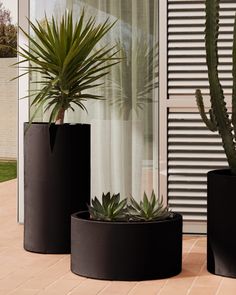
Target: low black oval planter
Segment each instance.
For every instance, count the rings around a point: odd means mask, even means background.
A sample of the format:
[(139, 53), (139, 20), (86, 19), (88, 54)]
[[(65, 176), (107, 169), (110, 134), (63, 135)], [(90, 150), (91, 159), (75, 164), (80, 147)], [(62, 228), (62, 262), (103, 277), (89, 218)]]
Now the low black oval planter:
[(43, 253), (70, 253), (70, 218), (71, 214), (80, 210), (86, 210), (88, 204), (90, 199), (90, 125), (82, 124), (77, 124), (73, 125), (67, 124), (59, 125), (44, 123), (33, 123), (26, 133), (24, 140), (24, 187), (25, 191), (24, 198), (24, 248), (29, 251)]
[(87, 277), (99, 279), (114, 280), (139, 280), (158, 279), (170, 277), (180, 273), (182, 265), (182, 216), (175, 213), (173, 218), (163, 221), (141, 222), (108, 222), (89, 220), (89, 212), (80, 212), (72, 215), (71, 220), (71, 270), (76, 274)]
[(236, 221), (235, 217), (236, 199), (236, 194), (235, 190), (236, 186), (236, 175), (232, 175), (229, 169), (224, 169), (220, 170), (216, 170), (208, 172), (208, 185), (207, 208), (207, 270), (213, 274), (236, 278)]

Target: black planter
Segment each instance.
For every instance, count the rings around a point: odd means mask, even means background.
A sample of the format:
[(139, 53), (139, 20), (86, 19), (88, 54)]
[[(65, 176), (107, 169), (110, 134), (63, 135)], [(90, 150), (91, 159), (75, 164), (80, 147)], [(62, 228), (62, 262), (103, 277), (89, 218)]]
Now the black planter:
[(43, 253), (70, 253), (70, 215), (79, 210), (86, 210), (88, 204), (90, 199), (90, 125), (82, 124), (69, 125), (71, 124), (57, 125), (53, 124), (49, 127), (48, 123), (33, 123), (25, 134), (24, 149), (24, 187), (25, 191), (24, 200), (24, 248), (29, 251)]
[(236, 176), (231, 174), (230, 170), (226, 169), (222, 170), (216, 170), (208, 172), (208, 188), (207, 211), (207, 267), (208, 271), (214, 274), (230, 277), (236, 277), (236, 220), (235, 216), (236, 200)]
[(114, 280), (139, 280), (158, 279), (170, 277), (180, 273), (182, 264), (182, 216), (176, 213), (173, 219), (169, 219), (164, 221), (142, 222), (104, 222), (90, 220), (88, 212), (80, 212), (72, 215), (71, 220), (71, 270), (76, 274), (87, 277), (99, 279)]

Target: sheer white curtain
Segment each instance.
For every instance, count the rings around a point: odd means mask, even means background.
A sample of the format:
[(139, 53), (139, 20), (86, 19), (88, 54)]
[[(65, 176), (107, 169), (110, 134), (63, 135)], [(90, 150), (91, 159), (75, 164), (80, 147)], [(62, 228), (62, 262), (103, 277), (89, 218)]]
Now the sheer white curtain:
[[(121, 197), (132, 195), (138, 200), (143, 194), (144, 190), (149, 193), (153, 189), (158, 192), (158, 96), (157, 82), (158, 62), (158, 36), (157, 32), (158, 0), (68, 0), (66, 1), (54, 1), (54, 6), (58, 15), (66, 8), (73, 10), (75, 18), (80, 15), (82, 8), (86, 10), (86, 15), (95, 15), (98, 21), (104, 21), (108, 16), (111, 21), (118, 21), (114, 27), (105, 38), (104, 43), (118, 44), (123, 60), (119, 65), (113, 67), (110, 74), (105, 80), (105, 85), (96, 90), (106, 97), (104, 101), (91, 101), (87, 103), (88, 114), (84, 113), (79, 110), (75, 112), (67, 112), (66, 121), (74, 123), (90, 123), (92, 132), (91, 143), (92, 164), (91, 169), (91, 196), (100, 196), (104, 192), (121, 193)], [(35, 9), (36, 17), (37, 19), (37, 9)]]

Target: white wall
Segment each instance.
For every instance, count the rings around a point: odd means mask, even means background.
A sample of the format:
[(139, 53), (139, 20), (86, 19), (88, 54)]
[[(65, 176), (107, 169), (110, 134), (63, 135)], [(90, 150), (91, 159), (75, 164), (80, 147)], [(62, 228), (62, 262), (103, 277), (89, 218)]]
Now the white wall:
[[(23, 224), (24, 216), (24, 146), (23, 141), (24, 135), (23, 124), (28, 121), (29, 115), (29, 103), (28, 98), (18, 99), (18, 221)], [(29, 0), (18, 0), (18, 22), (20, 26), (23, 30), (28, 31), (28, 22), (26, 17), (29, 17)], [(18, 93), (18, 97), (22, 98), (28, 95), (29, 83), (29, 78), (27, 74), (18, 79), (19, 84)], [(28, 41), (23, 33), (19, 30), (18, 39), (18, 45), (24, 48), (27, 48)], [(23, 70), (20, 69), (18, 75), (23, 74)], [(18, 60), (23, 60), (20, 56)], [(28, 64), (23, 64), (26, 66)]]
[(9, 81), (13, 78), (17, 76), (17, 69), (10, 66), (18, 60), (15, 58), (0, 58), (0, 158), (16, 159), (17, 153), (17, 96), (18, 98), (17, 81)]

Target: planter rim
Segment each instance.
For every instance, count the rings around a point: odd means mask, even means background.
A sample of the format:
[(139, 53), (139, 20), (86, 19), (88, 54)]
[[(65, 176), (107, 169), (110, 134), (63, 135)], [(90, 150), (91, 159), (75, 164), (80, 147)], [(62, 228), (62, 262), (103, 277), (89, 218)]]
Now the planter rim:
[(207, 171), (207, 175), (215, 175), (221, 177), (219, 176), (230, 177), (236, 177), (236, 175), (234, 175), (231, 173), (231, 169), (229, 168), (223, 168), (225, 169), (220, 169), (212, 170), (208, 172)]
[[(86, 125), (90, 126), (92, 124), (84, 123), (68, 123), (58, 124), (46, 122), (32, 122), (31, 125), (46, 126), (59, 126), (59, 127), (63, 126), (67, 126), (82, 125)], [(29, 124), (29, 122), (24, 122), (25, 124)]]
[(178, 213), (172, 212), (173, 213), (173, 217), (168, 219), (159, 220), (147, 221), (104, 221), (94, 220), (82, 217), (81, 215), (89, 213), (88, 211), (78, 211), (80, 212), (73, 213), (71, 216), (72, 219), (78, 220), (85, 223), (91, 223), (107, 225), (125, 225), (134, 226), (139, 224), (140, 225), (144, 225), (162, 223), (170, 223), (174, 222), (178, 220), (182, 220), (182, 215)]

